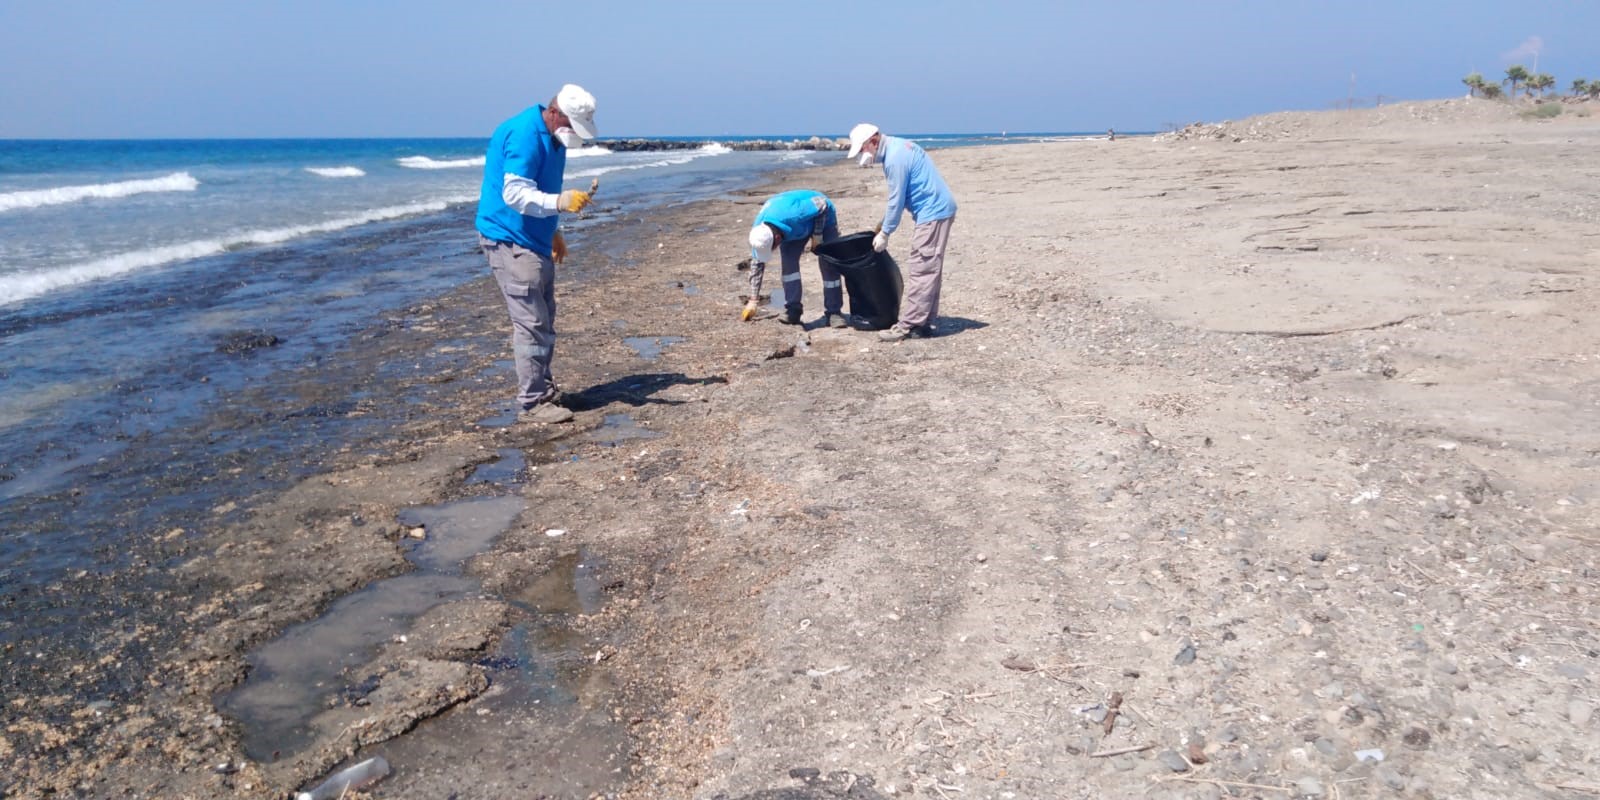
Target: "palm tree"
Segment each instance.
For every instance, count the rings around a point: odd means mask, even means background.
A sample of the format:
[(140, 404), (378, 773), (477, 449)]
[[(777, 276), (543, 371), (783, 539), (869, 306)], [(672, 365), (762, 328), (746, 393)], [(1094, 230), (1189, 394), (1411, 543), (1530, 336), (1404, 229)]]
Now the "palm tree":
[(1579, 78), (1574, 80), (1571, 86), (1572, 97), (1575, 99), (1580, 98), (1587, 94), (1589, 87), (1587, 79)]
[(1555, 85), (1555, 80), (1553, 76), (1547, 73), (1537, 73), (1530, 78), (1527, 85), (1531, 95), (1532, 90), (1536, 90), (1540, 92), (1541, 96), (1547, 94), (1548, 90)]
[(1600, 99), (1600, 80), (1596, 80), (1588, 82), (1586, 89), (1587, 94), (1590, 99)]
[(1483, 96), (1487, 99), (1496, 99), (1502, 96), (1503, 92), (1499, 84), (1485, 84), (1482, 88)]
[(1526, 69), (1521, 65), (1513, 65), (1506, 70), (1506, 77), (1501, 83), (1510, 83), (1510, 88), (1509, 95), (1514, 99), (1518, 90), (1518, 84), (1528, 80), (1530, 76)]
[(1481, 74), (1475, 71), (1463, 78), (1462, 82), (1469, 87), (1469, 96), (1476, 96), (1477, 93), (1482, 90), (1485, 84), (1485, 80)]

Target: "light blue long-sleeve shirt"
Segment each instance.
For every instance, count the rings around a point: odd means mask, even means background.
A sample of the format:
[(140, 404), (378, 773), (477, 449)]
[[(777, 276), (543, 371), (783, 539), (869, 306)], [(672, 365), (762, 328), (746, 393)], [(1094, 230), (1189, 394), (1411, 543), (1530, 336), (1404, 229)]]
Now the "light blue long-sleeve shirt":
[(880, 149), (889, 195), (881, 231), (892, 234), (898, 227), (903, 211), (910, 210), (915, 225), (951, 218), (956, 214), (957, 204), (946, 183), (921, 146), (906, 139), (883, 135)]

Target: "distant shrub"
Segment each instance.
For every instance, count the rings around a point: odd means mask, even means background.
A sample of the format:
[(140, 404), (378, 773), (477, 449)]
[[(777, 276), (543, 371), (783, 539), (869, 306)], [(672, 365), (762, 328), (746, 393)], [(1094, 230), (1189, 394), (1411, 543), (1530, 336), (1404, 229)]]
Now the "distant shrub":
[(1543, 103), (1529, 110), (1521, 112), (1521, 116), (1526, 119), (1550, 119), (1559, 116), (1563, 110), (1560, 104), (1556, 103)]

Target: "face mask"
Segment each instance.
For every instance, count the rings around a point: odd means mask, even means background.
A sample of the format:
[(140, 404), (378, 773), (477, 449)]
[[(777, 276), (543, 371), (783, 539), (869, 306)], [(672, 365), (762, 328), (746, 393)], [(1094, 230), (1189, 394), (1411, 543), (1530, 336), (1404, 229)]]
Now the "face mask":
[(872, 166), (875, 162), (876, 158), (875, 152), (865, 151), (860, 154), (858, 161), (860, 167), (864, 168)]
[(565, 147), (571, 149), (575, 149), (583, 146), (585, 140), (577, 134), (570, 128), (563, 127), (554, 132), (555, 138)]

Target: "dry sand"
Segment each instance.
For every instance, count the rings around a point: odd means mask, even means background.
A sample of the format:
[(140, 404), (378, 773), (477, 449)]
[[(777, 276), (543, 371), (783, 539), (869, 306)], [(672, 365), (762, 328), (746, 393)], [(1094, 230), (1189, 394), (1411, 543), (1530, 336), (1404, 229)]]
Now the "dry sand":
[[(282, 796), (363, 745), (415, 748), (375, 796), (715, 798), (1579, 797), (1600, 787), (1596, 610), (1600, 440), (1600, 190), (1600, 117), (1525, 121), (1499, 104), (1453, 101), (1354, 112), (1278, 115), (1184, 136), (935, 151), (961, 205), (947, 263), (939, 338), (886, 345), (869, 333), (737, 323), (740, 243), (761, 197), (681, 208), (617, 224), (660, 227), (659, 245), (607, 257), (629, 268), (565, 289), (558, 374), (586, 408), (571, 428), (487, 430), (469, 424), (505, 385), (474, 388), (439, 420), (399, 432), (394, 452), (316, 479), (257, 508), (250, 527), (215, 534), (228, 559), (197, 556), (188, 567), (231, 587), (175, 613), (195, 634), (136, 708), (104, 710), (116, 724), (46, 726), (38, 697), (14, 701), (0, 745), (17, 796)], [(499, 447), (529, 453), (528, 510), (470, 571), (484, 580), (484, 597), (439, 608), (350, 678), (373, 677), (361, 699), (325, 714), (314, 748), (273, 764), (239, 763), (237, 724), (211, 716), (210, 698), (240, 679), (243, 652), (351, 588), (402, 569), (396, 508), (471, 494), (464, 478)], [(507, 627), (552, 614), (544, 584), (577, 559), (597, 565), (603, 609), (561, 609), (548, 647), (563, 703), (506, 709), (492, 653)], [(870, 228), (884, 196), (880, 175), (839, 164), (803, 175), (838, 201), (844, 229)], [(499, 331), (493, 288), (477, 284), (403, 332), (420, 346), (445, 331)], [(662, 437), (611, 442), (583, 438), (606, 414), (626, 413)], [(645, 363), (618, 340), (623, 335), (688, 337)], [(682, 282), (700, 291), (661, 304), (642, 300)], [(807, 259), (808, 320), (820, 314), (815, 267)], [(603, 243), (573, 239), (575, 261)]]

